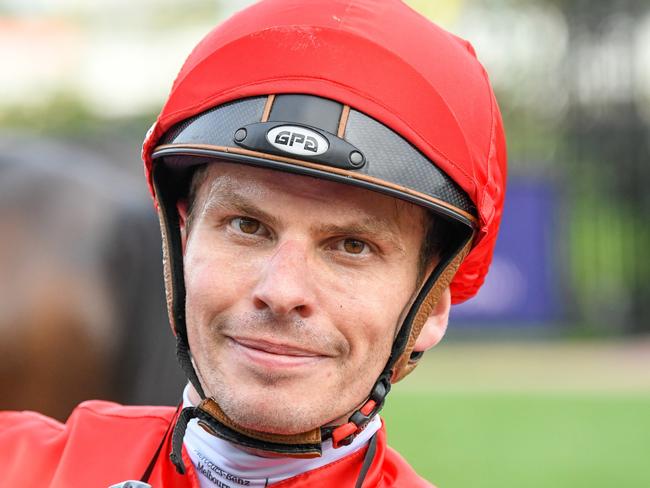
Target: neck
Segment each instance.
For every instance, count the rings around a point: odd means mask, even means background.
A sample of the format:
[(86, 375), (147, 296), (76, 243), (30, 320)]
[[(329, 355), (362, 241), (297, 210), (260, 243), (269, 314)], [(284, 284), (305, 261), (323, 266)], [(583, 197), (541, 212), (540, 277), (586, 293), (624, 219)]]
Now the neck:
[[(263, 486), (283, 480), (334, 462), (352, 453), (365, 446), (373, 435), (381, 428), (381, 421), (377, 415), (364, 430), (354, 440), (350, 445), (334, 449), (330, 439), (323, 442), (321, 457), (312, 459), (300, 459), (275, 456), (247, 449), (211, 435), (204, 431), (194, 419), (189, 423), (184, 442), (185, 446), (200, 479), (202, 488), (227, 485), (232, 485), (233, 481), (238, 485)], [(195, 400), (190, 393), (190, 388), (186, 388), (184, 394), (184, 407), (196, 405)]]

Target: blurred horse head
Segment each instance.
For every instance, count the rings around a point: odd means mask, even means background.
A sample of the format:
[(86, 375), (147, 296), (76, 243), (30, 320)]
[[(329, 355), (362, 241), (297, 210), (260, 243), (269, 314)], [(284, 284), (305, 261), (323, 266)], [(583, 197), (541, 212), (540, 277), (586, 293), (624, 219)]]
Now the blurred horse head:
[[(0, 139), (0, 308), (0, 392), (0, 408), (34, 409), (61, 419), (65, 418), (74, 405), (87, 398), (107, 398), (126, 402), (166, 403), (174, 401), (166, 390), (177, 392), (182, 376), (177, 371), (166, 321), (159, 254), (154, 252), (159, 238), (151, 204), (137, 176), (120, 171), (115, 163), (92, 151), (69, 144), (31, 137), (14, 135)], [(168, 380), (172, 383), (168, 389), (156, 385), (165, 385)]]

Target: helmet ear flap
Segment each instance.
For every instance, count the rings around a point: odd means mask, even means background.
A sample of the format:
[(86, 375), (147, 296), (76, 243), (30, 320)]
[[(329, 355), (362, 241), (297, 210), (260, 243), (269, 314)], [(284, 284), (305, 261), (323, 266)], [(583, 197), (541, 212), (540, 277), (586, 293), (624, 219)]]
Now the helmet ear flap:
[(401, 354), (394, 364), (391, 382), (395, 383), (402, 379), (415, 369), (419, 360), (424, 354), (420, 351), (413, 351), (418, 338), (427, 320), (439, 302), (444, 292), (449, 286), (462, 262), (471, 249), (472, 237), (470, 237), (452, 259), (443, 261), (438, 265), (443, 269), (436, 269), (429, 278), (420, 293), (424, 294), (412, 320), (408, 339)]
[(451, 297), (450, 288), (443, 289), (439, 300), (435, 305), (430, 315), (425, 322), (418, 337), (417, 337), (409, 362), (414, 362), (414, 354), (417, 360), (418, 352), (424, 352), (439, 344), (444, 337), (448, 326), (451, 306)]
[(163, 263), (166, 298), (170, 324), (175, 335), (185, 335), (184, 312), (184, 299), (185, 291), (182, 267), (179, 256), (182, 260), (182, 250), (179, 219), (176, 204), (179, 195), (178, 184), (169, 181), (171, 176), (170, 171), (163, 165), (155, 165), (154, 170), (153, 181), (162, 238)]
[(176, 351), (179, 362), (186, 375), (202, 399), (206, 397), (191, 360), (185, 320), (185, 286), (183, 270), (183, 247), (180, 226), (180, 221), (176, 203), (183, 194), (183, 188), (187, 187), (190, 173), (181, 174), (173, 173), (163, 165), (157, 165), (154, 170), (153, 179), (154, 187), (162, 238), (164, 276), (166, 299), (170, 324), (176, 337), (177, 344)]
[(169, 322), (175, 336), (177, 334), (173, 311), (174, 293), (172, 279), (170, 256), (168, 233), (166, 220), (160, 205), (159, 204), (157, 211), (160, 225), (162, 241), (163, 274), (165, 289), (165, 293)]

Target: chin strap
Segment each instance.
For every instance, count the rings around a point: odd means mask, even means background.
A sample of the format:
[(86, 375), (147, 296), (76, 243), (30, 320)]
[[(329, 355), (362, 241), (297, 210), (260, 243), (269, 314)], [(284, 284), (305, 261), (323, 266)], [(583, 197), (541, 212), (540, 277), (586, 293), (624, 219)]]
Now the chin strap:
[(179, 474), (184, 475), (186, 472), (184, 463), (182, 459), (182, 444), (189, 421), (195, 417), (194, 407), (186, 407), (181, 412), (174, 427), (172, 438), (172, 451), (170, 454), (170, 459)]
[[(347, 423), (339, 426), (318, 428), (308, 432), (292, 435), (283, 435), (267, 433), (244, 428), (233, 421), (224, 413), (214, 399), (205, 397), (192, 363), (186, 341), (182, 334), (177, 337), (178, 356), (191, 381), (202, 399), (198, 406), (184, 408), (173, 431), (171, 460), (180, 474), (184, 474), (185, 469), (181, 454), (183, 440), (188, 423), (192, 418), (197, 418), (200, 426), (210, 434), (240, 445), (253, 449), (281, 454), (287, 457), (306, 458), (319, 457), (322, 453), (322, 442), (330, 437), (334, 448), (349, 445), (381, 409), (390, 390), (392, 382), (397, 381), (395, 371), (404, 370), (404, 374), (412, 369), (417, 360), (411, 354), (416, 337), (443, 289), (448, 286), (458, 266), (469, 249), (470, 240), (456, 254), (448, 257), (433, 273), (425, 283), (405, 321), (408, 327), (402, 327), (393, 345), (393, 351), (382, 373), (377, 380), (364, 404), (351, 415)], [(412, 358), (413, 364), (406, 367), (401, 363)], [(412, 335), (411, 326), (418, 331)]]
[(351, 415), (348, 422), (339, 426), (318, 428), (308, 432), (294, 435), (281, 435), (243, 429), (229, 419), (214, 400), (210, 398), (205, 399), (196, 407), (187, 407), (182, 410), (175, 425), (172, 437), (172, 449), (170, 459), (180, 474), (185, 474), (186, 470), (182, 457), (182, 445), (187, 426), (192, 419), (198, 419), (198, 424), (210, 434), (243, 446), (268, 452), (272, 452), (295, 458), (310, 458), (319, 457), (322, 453), (322, 442), (331, 437), (333, 448), (349, 445), (381, 409), (390, 390), (390, 372), (384, 372), (374, 386), (369, 398), (362, 406)]

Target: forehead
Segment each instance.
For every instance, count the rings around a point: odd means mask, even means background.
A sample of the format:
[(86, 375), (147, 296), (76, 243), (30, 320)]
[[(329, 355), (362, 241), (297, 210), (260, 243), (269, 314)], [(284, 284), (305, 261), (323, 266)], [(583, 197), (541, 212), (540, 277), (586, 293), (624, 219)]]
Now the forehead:
[(405, 231), (404, 227), (414, 230), (422, 230), (425, 222), (426, 211), (419, 206), (363, 188), (313, 177), (233, 163), (217, 162), (208, 165), (198, 188), (198, 196), (205, 204), (218, 203), (226, 203), (230, 200), (239, 200), (243, 198), (251, 202), (282, 207), (294, 212), (309, 211), (311, 215), (321, 217), (368, 217), (381, 220), (391, 227), (398, 226), (396, 230)]

